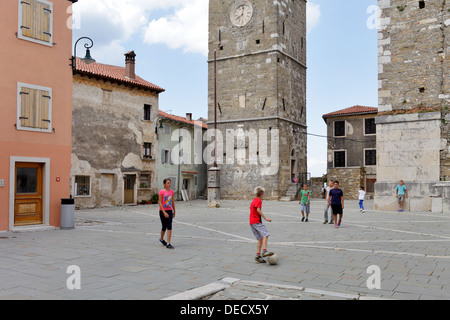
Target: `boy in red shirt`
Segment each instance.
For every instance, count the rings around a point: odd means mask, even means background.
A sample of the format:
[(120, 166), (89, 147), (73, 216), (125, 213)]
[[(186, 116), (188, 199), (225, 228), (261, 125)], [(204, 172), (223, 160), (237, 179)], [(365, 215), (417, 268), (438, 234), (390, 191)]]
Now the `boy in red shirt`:
[[(270, 235), (262, 221), (261, 217), (265, 219), (266, 221), (271, 222), (272, 220), (265, 217), (261, 210), (262, 206), (262, 200), (264, 193), (264, 189), (261, 187), (257, 187), (255, 190), (256, 198), (252, 202), (250, 208), (250, 215), (249, 219), (251, 228), (256, 240), (258, 240), (257, 247), (257, 253), (255, 259), (255, 261), (262, 263), (266, 263), (267, 262), (262, 258), (265, 257), (271, 256), (275, 253), (267, 251), (267, 246), (268, 238)], [(261, 247), (263, 251), (261, 256)]]

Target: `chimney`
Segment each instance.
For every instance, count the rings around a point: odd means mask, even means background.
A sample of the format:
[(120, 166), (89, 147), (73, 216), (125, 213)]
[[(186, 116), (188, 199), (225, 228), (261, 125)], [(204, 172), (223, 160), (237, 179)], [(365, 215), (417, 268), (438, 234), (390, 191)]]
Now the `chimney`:
[(125, 54), (125, 77), (135, 80), (135, 60), (136, 54), (133, 52), (135, 51), (131, 51)]
[(186, 120), (188, 121), (192, 121), (192, 113), (186, 113)]

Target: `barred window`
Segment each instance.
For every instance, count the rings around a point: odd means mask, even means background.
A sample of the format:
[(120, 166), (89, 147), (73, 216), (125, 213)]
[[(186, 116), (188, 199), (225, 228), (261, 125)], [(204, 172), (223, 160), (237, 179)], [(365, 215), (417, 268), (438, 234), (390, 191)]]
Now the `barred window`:
[(90, 176), (75, 176), (75, 184), (74, 186), (75, 196), (90, 196)]

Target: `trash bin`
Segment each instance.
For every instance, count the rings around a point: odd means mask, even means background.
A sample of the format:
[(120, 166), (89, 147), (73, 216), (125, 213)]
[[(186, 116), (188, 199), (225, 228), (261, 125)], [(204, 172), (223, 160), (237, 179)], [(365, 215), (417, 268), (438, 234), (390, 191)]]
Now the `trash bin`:
[(70, 198), (71, 199), (61, 199), (61, 216), (60, 229), (65, 230), (70, 229), (74, 229), (75, 227), (75, 203), (74, 199)]

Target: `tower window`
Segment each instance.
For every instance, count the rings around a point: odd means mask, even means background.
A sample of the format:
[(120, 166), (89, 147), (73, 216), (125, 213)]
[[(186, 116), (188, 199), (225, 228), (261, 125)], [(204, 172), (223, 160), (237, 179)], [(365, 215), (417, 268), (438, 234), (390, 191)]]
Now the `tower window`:
[(260, 39), (256, 40), (256, 44), (260, 44), (260, 40), (258, 40)]
[(334, 124), (334, 136), (337, 137), (342, 137), (346, 136), (346, 125), (345, 127), (346, 122), (344, 121), (335, 121)]
[(425, 1), (423, 0), (421, 1), (419, 1), (419, 9), (424, 9), (425, 7)]

